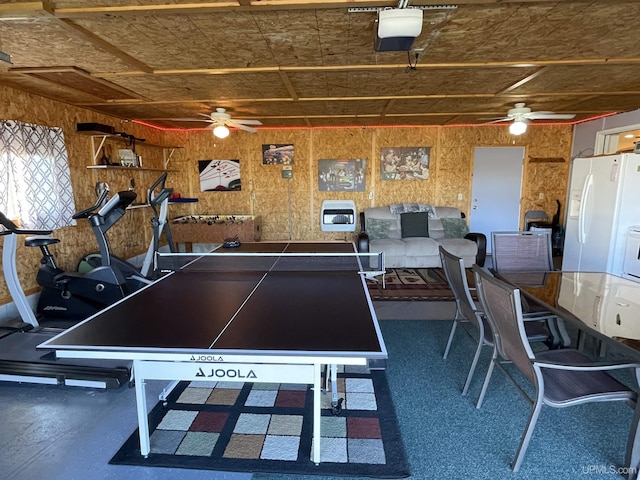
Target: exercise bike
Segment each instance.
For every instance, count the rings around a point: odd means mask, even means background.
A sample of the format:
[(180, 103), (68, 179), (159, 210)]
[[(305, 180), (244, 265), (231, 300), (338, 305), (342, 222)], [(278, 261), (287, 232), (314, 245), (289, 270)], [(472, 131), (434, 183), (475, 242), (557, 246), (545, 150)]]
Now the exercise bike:
[(108, 192), (104, 191), (95, 205), (73, 215), (73, 219), (85, 219), (89, 222), (97, 240), (102, 257), (101, 265), (86, 273), (66, 272), (58, 267), (48, 247), (53, 244), (60, 243), (59, 239), (47, 236), (27, 237), (24, 244), (29, 247), (39, 247), (42, 253), (41, 265), (36, 278), (38, 284), (42, 287), (37, 306), (37, 314), (44, 320), (57, 320), (78, 321), (84, 319), (121, 299), (150, 282), (142, 278), (128, 280), (125, 273), (111, 262), (108, 243), (105, 234), (125, 213), (126, 209), (137, 197), (134, 191), (124, 191), (116, 193), (110, 200), (105, 203)]
[(61, 332), (62, 321), (57, 325), (53, 322), (42, 326), (36, 317), (19, 281), (16, 259), (18, 238), (27, 235), (37, 235), (39, 239), (52, 238), (43, 236), (53, 233), (49, 230), (38, 230), (20, 229), (0, 211), (0, 224), (5, 229), (0, 231), (0, 236), (3, 240), (2, 257), (2, 270), (7, 287), (22, 321), (20, 326), (17, 321), (12, 323), (11, 331), (5, 331), (0, 340), (0, 380), (30, 383), (107, 389), (120, 387), (131, 382), (131, 363), (117, 360), (71, 359), (56, 358), (54, 351), (40, 350), (36, 347)]
[[(140, 270), (130, 262), (111, 254), (110, 262), (124, 274), (127, 281), (148, 282), (157, 278), (158, 274), (155, 264), (155, 253), (159, 251), (159, 245), (161, 237), (164, 231), (168, 247), (170, 252), (175, 252), (175, 248), (167, 219), (168, 213), (168, 201), (174, 189), (165, 186), (168, 173), (164, 172), (149, 188), (147, 193), (148, 205), (152, 208), (153, 214), (150, 222), (153, 232), (152, 238), (150, 242)], [(103, 252), (91, 253), (84, 256), (78, 264), (78, 272), (89, 272), (101, 265)], [(102, 192), (106, 189), (108, 194), (108, 185), (100, 187)]]

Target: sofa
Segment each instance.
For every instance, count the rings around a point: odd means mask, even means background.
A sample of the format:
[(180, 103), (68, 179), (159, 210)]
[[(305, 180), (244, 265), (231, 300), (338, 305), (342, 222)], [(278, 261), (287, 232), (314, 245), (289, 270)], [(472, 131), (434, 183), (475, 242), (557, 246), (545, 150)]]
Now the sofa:
[(441, 261), (439, 253), (439, 245), (464, 260), (465, 267), (470, 267), (474, 264), (484, 266), (486, 251), (486, 236), (481, 233), (470, 233), (464, 213), (455, 207), (435, 206), (424, 204), (394, 204), (385, 206), (368, 208), (360, 213), (361, 230), (357, 240), (359, 252), (384, 252), (385, 266), (391, 268), (441, 268)]

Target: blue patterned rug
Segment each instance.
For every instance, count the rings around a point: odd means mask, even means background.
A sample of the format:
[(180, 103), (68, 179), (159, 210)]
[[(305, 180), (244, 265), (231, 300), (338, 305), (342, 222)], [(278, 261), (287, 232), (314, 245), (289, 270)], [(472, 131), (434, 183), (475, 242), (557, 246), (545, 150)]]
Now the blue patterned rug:
[(147, 459), (140, 455), (137, 429), (109, 462), (115, 464), (235, 471), (387, 478), (403, 478), (411, 475), (384, 371), (339, 373), (338, 386), (339, 396), (344, 399), (342, 411), (334, 416), (330, 408), (331, 394), (323, 391), (321, 464), (316, 466), (311, 460), (312, 440), (312, 413), (313, 393), (310, 387), (303, 385), (215, 382), (183, 382), (171, 393), (166, 406), (159, 402), (149, 414), (151, 437), (151, 452)]

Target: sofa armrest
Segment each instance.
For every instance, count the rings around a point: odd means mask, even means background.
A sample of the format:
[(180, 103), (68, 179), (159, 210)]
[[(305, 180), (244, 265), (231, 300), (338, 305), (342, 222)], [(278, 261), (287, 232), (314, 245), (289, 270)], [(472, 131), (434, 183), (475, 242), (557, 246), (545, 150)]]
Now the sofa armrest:
[(357, 238), (357, 248), (358, 252), (363, 253), (369, 253), (369, 237), (366, 232), (365, 217), (364, 212), (360, 212), (359, 216), (360, 218), (360, 224), (361, 228)]
[(485, 262), (486, 256), (486, 236), (482, 233), (476, 232), (472, 232), (468, 234), (463, 238), (474, 241), (477, 245), (477, 249), (476, 264), (481, 267), (483, 267)]

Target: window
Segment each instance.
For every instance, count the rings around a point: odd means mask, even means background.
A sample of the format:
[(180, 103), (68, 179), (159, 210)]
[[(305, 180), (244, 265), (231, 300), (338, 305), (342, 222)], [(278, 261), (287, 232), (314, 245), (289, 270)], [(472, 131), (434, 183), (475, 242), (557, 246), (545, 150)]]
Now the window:
[(11, 120), (0, 121), (0, 208), (9, 218), (18, 219), (22, 228), (43, 229), (54, 229), (76, 224), (72, 217), (75, 211), (67, 153), (62, 129), (24, 123)]

